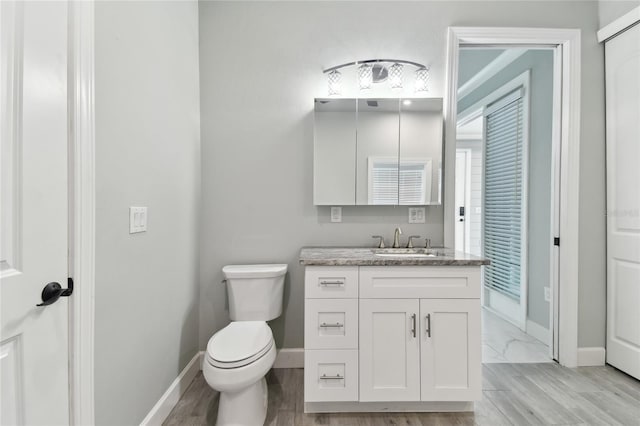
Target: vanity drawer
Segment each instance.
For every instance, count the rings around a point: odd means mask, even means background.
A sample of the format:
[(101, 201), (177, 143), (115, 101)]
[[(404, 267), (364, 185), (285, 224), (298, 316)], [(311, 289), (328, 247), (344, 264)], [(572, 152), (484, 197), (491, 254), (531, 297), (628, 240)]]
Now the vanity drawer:
[(305, 350), (304, 381), (304, 402), (343, 401), (358, 401), (358, 350)]
[(358, 349), (358, 299), (305, 299), (305, 348), (312, 349)]
[(305, 298), (358, 298), (358, 266), (308, 266), (305, 270)]
[(425, 267), (408, 266), (380, 267), (360, 267), (360, 284), (359, 292), (360, 298), (480, 298), (480, 266), (455, 267), (451, 266), (435, 266)]

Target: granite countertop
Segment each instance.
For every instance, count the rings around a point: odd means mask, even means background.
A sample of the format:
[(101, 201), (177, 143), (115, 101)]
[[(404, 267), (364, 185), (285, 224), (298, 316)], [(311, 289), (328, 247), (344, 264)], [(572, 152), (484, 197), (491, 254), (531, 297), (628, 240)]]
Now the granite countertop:
[[(426, 251), (437, 255), (430, 257), (417, 257), (397, 255), (383, 256), (376, 255), (377, 248), (347, 247), (305, 247), (300, 250), (299, 262), (303, 265), (330, 266), (477, 266), (490, 264), (489, 260), (469, 254), (446, 248), (434, 248)], [(424, 251), (426, 249), (416, 249)]]

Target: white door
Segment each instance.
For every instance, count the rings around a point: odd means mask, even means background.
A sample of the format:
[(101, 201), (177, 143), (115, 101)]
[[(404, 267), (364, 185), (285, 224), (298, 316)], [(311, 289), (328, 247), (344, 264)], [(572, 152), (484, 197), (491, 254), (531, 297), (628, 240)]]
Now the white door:
[(419, 299), (360, 299), (360, 345), (359, 349), (360, 363), (360, 401), (418, 401), (420, 396), (419, 350), (418, 329)]
[(455, 204), (456, 208), (455, 215), (455, 250), (465, 252), (469, 251), (467, 245), (466, 218), (468, 206), (466, 202), (468, 189), (468, 161), (471, 161), (468, 157), (468, 150), (457, 150), (456, 155), (455, 182)]
[(64, 289), (67, 283), (67, 2), (18, 2), (2, 1), (0, 5), (2, 78), (1, 145), (2, 182), (1, 187), (1, 282), (0, 379), (1, 391), (0, 424), (59, 425), (69, 424), (68, 368), (68, 298), (63, 297), (52, 305), (40, 307), (42, 289), (48, 282), (59, 282)]
[(480, 304), (478, 299), (420, 299), (421, 373), (421, 400), (426, 401), (472, 401), (481, 399), (481, 357)]
[(606, 43), (606, 75), (607, 215), (607, 362), (635, 377), (640, 378), (640, 183), (640, 26), (635, 26)]

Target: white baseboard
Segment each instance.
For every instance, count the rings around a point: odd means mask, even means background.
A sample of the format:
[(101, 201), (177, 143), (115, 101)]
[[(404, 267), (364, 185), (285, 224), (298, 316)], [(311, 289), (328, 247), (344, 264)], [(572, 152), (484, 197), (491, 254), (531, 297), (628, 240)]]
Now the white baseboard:
[(578, 366), (601, 366), (605, 365), (606, 352), (605, 348), (601, 347), (587, 347), (585, 348), (578, 348), (577, 358), (578, 358), (577, 362)]
[(278, 349), (276, 359), (273, 368), (304, 368), (304, 348), (285, 348), (281, 349)]
[(542, 343), (548, 346), (550, 345), (550, 334), (549, 329), (542, 326), (537, 323), (527, 319), (526, 326), (526, 333), (538, 340)]
[(141, 426), (161, 426), (177, 403), (182, 395), (201, 369), (204, 352), (197, 353), (172, 383), (141, 423)]

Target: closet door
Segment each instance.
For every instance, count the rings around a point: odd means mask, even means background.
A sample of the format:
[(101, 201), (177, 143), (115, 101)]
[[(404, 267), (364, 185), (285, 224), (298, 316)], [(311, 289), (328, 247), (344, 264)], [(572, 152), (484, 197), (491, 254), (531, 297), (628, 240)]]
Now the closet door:
[(606, 42), (606, 86), (607, 154), (607, 341), (607, 362), (635, 377), (640, 379), (640, 147), (640, 24)]

